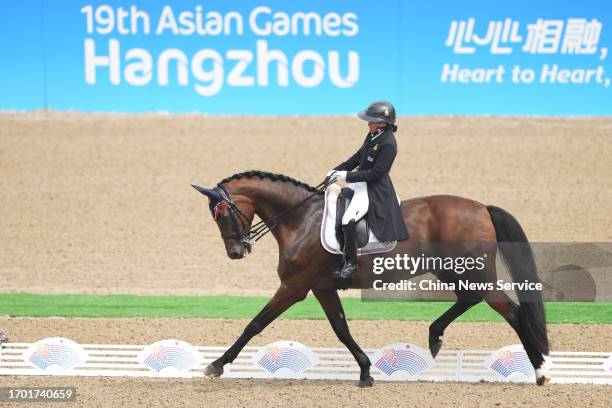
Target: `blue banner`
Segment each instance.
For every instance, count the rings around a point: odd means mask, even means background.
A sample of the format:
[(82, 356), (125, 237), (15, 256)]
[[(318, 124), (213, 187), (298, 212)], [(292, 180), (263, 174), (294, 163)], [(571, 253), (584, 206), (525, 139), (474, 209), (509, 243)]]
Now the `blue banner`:
[(4, 2), (0, 7), (0, 108), (140, 112), (145, 111), (200, 112), (214, 114), (351, 114), (376, 98), (394, 101), (400, 114), (525, 114), (548, 115), (612, 115), (608, 47), (612, 42), (612, 3), (602, 1), (492, 1), (476, 0), (428, 2), (391, 0), (367, 1), (190, 1), (40, 1)]

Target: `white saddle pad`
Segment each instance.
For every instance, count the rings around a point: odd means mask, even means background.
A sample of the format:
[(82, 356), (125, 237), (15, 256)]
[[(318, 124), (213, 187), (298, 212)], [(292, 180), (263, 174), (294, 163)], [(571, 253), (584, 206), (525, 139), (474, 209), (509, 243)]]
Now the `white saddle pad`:
[[(340, 193), (341, 188), (337, 184), (332, 184), (325, 190), (325, 204), (321, 228), (321, 243), (325, 250), (334, 254), (341, 254), (342, 252), (340, 245), (336, 237), (335, 227), (336, 223), (336, 215), (337, 199)], [(386, 252), (396, 247), (397, 241), (388, 241), (380, 242), (370, 229), (368, 243), (365, 247), (357, 249), (358, 255), (368, 254), (373, 253)]]

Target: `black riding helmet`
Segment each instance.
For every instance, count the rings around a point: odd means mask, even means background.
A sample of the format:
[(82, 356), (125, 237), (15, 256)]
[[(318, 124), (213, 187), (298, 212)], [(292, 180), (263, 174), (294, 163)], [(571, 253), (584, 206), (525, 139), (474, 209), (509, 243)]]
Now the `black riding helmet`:
[(396, 114), (394, 106), (388, 101), (381, 100), (371, 103), (366, 109), (361, 111), (357, 113), (357, 116), (363, 120), (370, 122), (385, 122), (390, 125), (394, 125), (396, 120)]

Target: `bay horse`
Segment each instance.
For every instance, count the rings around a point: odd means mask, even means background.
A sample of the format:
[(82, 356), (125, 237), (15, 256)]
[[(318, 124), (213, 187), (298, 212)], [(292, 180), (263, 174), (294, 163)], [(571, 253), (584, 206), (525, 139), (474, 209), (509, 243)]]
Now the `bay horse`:
[[(278, 242), (279, 256), (277, 271), (281, 284), (265, 307), (255, 316), (232, 346), (206, 368), (206, 377), (216, 377), (222, 374), (224, 365), (232, 362), (248, 342), (291, 306), (303, 300), (311, 290), (322, 307), (338, 339), (348, 348), (360, 367), (359, 387), (372, 386), (374, 381), (370, 374), (371, 361), (351, 336), (341, 302), (333, 281), (332, 272), (337, 264), (337, 255), (326, 252), (320, 241), (320, 231), (324, 209), (324, 196), (323, 191), (287, 176), (254, 170), (231, 175), (210, 189), (192, 185), (198, 191), (208, 197), (210, 210), (221, 234), (227, 254), (231, 259), (239, 259), (251, 252), (254, 237), (259, 238), (269, 230)], [(493, 260), (498, 249), (515, 283), (526, 279), (539, 282), (533, 255), (524, 232), (515, 218), (503, 209), (456, 196), (439, 195), (401, 201), (401, 209), (410, 238), (399, 242), (393, 250), (383, 255), (392, 256), (412, 251), (410, 244), (481, 242), (493, 247)], [(429, 327), (429, 348), (434, 359), (442, 345), (441, 337), (449, 324), (470, 308), (484, 300), (507, 321), (517, 334), (536, 372), (536, 383), (541, 386), (549, 380), (543, 365), (545, 356), (549, 353), (545, 314), (540, 291), (528, 298), (518, 291), (519, 305), (501, 290), (472, 293), (456, 290), (457, 301)], [(358, 272), (352, 281), (351, 288), (361, 288), (365, 271), (372, 263), (372, 255), (361, 255), (358, 260)], [(495, 282), (495, 261), (491, 266), (473, 276), (476, 281)], [(452, 281), (452, 275), (439, 275), (440, 281)], [(524, 243), (518, 247), (501, 245), (506, 242)], [(262, 220), (252, 226), (255, 214)]]

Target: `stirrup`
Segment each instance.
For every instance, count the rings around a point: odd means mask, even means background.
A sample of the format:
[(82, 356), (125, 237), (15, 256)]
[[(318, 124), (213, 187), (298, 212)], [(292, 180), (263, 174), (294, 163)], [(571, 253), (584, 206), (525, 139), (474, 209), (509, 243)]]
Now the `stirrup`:
[(340, 278), (342, 279), (346, 279), (351, 280), (354, 273), (357, 269), (357, 265), (356, 264), (352, 262), (347, 260), (345, 263), (344, 267), (340, 273)]
[(351, 286), (352, 282), (352, 278), (357, 268), (356, 264), (348, 260), (345, 260), (345, 264), (341, 271), (335, 271), (333, 276), (334, 282), (334, 286), (336, 290), (346, 290)]
[(343, 253), (337, 263), (336, 269), (334, 270), (333, 275), (334, 279), (340, 278), (341, 276), (342, 271), (344, 268), (346, 264), (346, 258), (344, 254)]
[(334, 288), (337, 290), (346, 290), (351, 286), (352, 282), (352, 278), (353, 274), (356, 269), (356, 265), (354, 265), (350, 262), (346, 262), (345, 266), (339, 274), (334, 273)]

